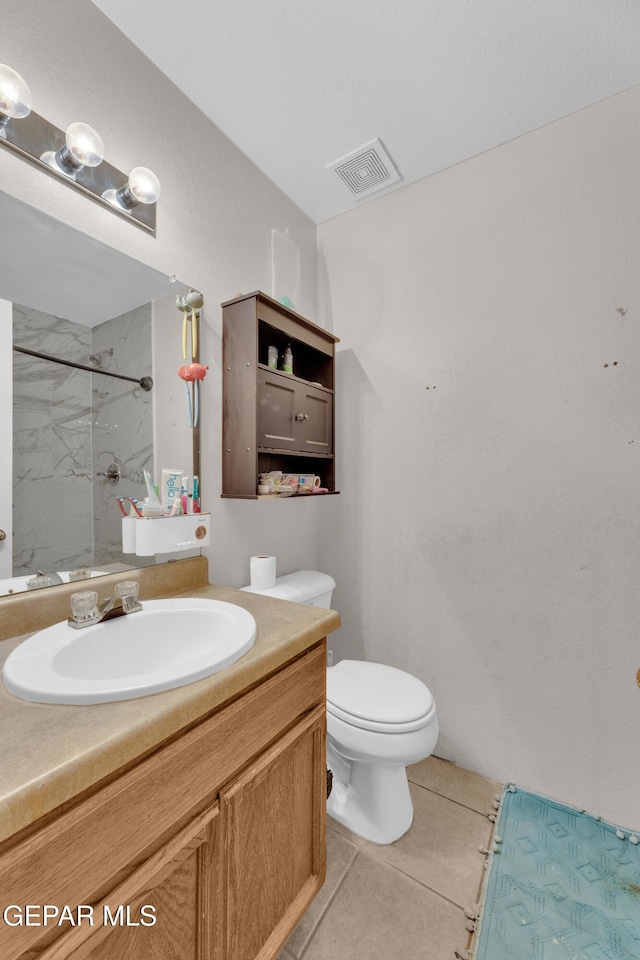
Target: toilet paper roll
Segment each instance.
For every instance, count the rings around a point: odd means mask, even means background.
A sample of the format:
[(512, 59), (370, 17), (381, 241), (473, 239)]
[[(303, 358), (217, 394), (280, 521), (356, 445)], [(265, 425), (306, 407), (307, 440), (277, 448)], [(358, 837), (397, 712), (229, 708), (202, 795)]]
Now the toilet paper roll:
[(261, 555), (250, 557), (250, 585), (255, 590), (264, 590), (272, 588), (275, 584), (276, 576), (276, 560), (275, 556)]

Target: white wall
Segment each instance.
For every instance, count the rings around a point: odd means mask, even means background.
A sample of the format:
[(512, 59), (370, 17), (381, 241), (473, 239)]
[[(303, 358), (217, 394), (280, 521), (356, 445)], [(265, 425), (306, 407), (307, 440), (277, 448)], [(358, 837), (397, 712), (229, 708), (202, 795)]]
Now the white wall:
[[(93, 5), (83, 0), (56, 0), (55, 4), (32, 0), (4, 0), (0, 36), (0, 61), (11, 65), (23, 75), (32, 89), (35, 110), (63, 129), (75, 119), (93, 124), (104, 139), (107, 160), (125, 172), (139, 164), (150, 166), (161, 179), (162, 195), (158, 207), (157, 234), (154, 238), (8, 151), (0, 149), (0, 188), (112, 246), (201, 290), (204, 296), (201, 360), (211, 366), (204, 388), (202, 485), (203, 507), (213, 512), (213, 545), (208, 551), (211, 578), (218, 582), (239, 585), (248, 581), (248, 556), (259, 551), (277, 554), (280, 573), (317, 562), (317, 528), (322, 519), (321, 504), (300, 501), (279, 504), (230, 502), (219, 499), (221, 398), (220, 377), (221, 301), (258, 288), (271, 292), (271, 230), (287, 231), (301, 251), (300, 311), (315, 320), (316, 292), (315, 225), (240, 153)], [(183, 363), (181, 343), (182, 315), (176, 310), (175, 341), (165, 347), (175, 355), (175, 371)], [(184, 386), (178, 381), (179, 396), (184, 403)]]
[(639, 87), (326, 223), (319, 228), (321, 318), (340, 335), (339, 485), (346, 493), (335, 500), (333, 537), (322, 542), (321, 561), (347, 589), (338, 594), (344, 629), (331, 641), (338, 657), (362, 653), (412, 671), (428, 683), (436, 698), (442, 728), (437, 753), (491, 777), (508, 780), (639, 828), (640, 767), (635, 761), (640, 730), (640, 694), (634, 677), (640, 664), (639, 478), (640, 474), (640, 91)]

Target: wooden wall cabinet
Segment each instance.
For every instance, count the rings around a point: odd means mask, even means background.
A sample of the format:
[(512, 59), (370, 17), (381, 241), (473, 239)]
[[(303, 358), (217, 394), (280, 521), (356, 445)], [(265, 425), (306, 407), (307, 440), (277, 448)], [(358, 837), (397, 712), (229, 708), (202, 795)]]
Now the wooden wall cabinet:
[[(0, 922), (0, 955), (3, 960), (200, 960), (273, 960), (324, 881), (326, 801), (325, 694), (326, 649), (324, 640), (259, 685), (81, 801), (17, 841), (6, 841), (0, 853), (0, 886), (4, 906), (34, 904), (42, 918), (42, 905), (86, 907), (84, 921), (14, 926)], [(106, 908), (116, 923), (104, 922)], [(86, 919), (90, 909), (94, 924)]]
[[(223, 303), (223, 497), (257, 498), (258, 475), (274, 469), (293, 474), (308, 473), (320, 475), (323, 487), (335, 494), (334, 406), (335, 386), (335, 346), (339, 339), (261, 292), (255, 292)], [(289, 343), (293, 353), (293, 374), (281, 370), (283, 354)], [(269, 346), (277, 348), (280, 369), (271, 369), (268, 364)]]

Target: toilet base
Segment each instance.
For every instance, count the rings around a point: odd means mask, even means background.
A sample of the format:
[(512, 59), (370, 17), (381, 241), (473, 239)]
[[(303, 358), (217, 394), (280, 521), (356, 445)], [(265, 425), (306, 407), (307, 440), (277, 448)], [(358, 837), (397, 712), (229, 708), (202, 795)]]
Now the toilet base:
[(413, 805), (411, 800), (405, 766), (401, 764), (370, 763), (357, 761), (351, 762), (348, 783), (343, 780), (345, 762), (330, 749), (328, 753), (328, 764), (334, 775), (332, 792), (327, 802), (327, 812), (331, 817), (356, 834), (377, 844), (390, 844), (405, 834), (413, 822)]

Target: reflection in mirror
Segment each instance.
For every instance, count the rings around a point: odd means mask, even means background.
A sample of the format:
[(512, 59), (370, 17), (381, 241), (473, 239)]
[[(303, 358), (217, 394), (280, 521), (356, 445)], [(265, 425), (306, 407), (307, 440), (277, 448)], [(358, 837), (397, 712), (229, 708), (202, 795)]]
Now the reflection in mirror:
[[(182, 324), (175, 310), (175, 297), (189, 288), (0, 192), (0, 373), (0, 401), (6, 410), (13, 408), (13, 447), (5, 421), (7, 457), (0, 475), (0, 526), (8, 535), (0, 544), (0, 595), (151, 563), (154, 559), (122, 554), (121, 516), (114, 498), (119, 495), (143, 500), (147, 493), (142, 470), (157, 471), (154, 455), (154, 409), (162, 376), (149, 391), (146, 378), (156, 378), (152, 366), (153, 346), (163, 319), (176, 317), (176, 331)], [(175, 358), (179, 363), (179, 338), (177, 334)]]
[[(126, 381), (105, 376), (106, 371), (151, 377), (151, 303), (92, 327), (13, 303), (14, 348), (13, 375), (13, 576), (33, 576), (34, 571), (59, 572), (95, 567), (109, 569), (109, 564), (122, 561), (121, 530), (114, 495), (125, 493), (144, 499), (144, 469), (153, 470), (152, 393)], [(96, 374), (15, 351), (16, 346), (86, 365), (95, 365)], [(114, 484), (107, 475), (110, 464), (117, 464)]]

